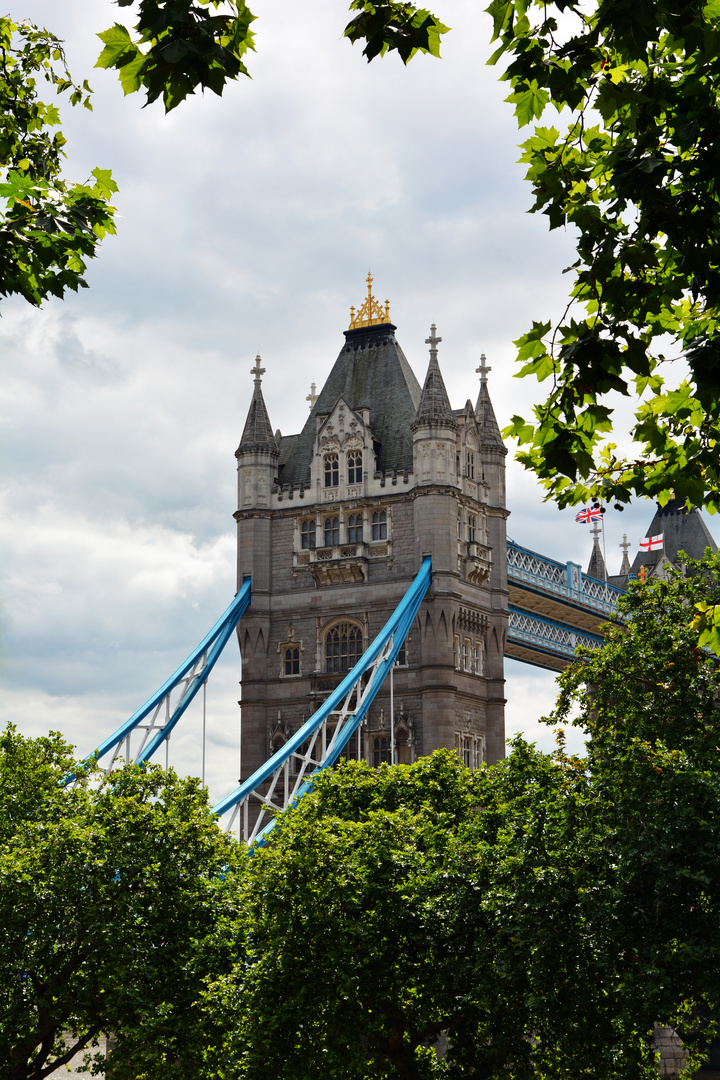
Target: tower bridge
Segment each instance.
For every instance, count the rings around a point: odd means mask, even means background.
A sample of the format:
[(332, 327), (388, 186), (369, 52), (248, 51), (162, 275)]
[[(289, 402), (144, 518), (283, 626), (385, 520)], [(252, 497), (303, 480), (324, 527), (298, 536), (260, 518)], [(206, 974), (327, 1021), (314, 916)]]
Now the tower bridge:
[(439, 747), (454, 748), (470, 768), (504, 757), (505, 656), (557, 671), (572, 661), (577, 644), (600, 645), (602, 624), (613, 620), (619, 589), (569, 563), (560, 563), (506, 538), (505, 449), (488, 390), (489, 365), (482, 354), (476, 400), (452, 409), (439, 365), (440, 337), (431, 325), (425, 381), (421, 386), (396, 338), (387, 303), (375, 300), (369, 274), (367, 297), (352, 314), (340, 351), (319, 392), (314, 385), (301, 407), (305, 415), (297, 434), (285, 435), (272, 427), (261, 386), (265, 370), (258, 355), (252, 369), (253, 391), (237, 451), (237, 595), (226, 612), (170, 680), (99, 749), (100, 755), (144, 762), (160, 748), (206, 680), (220, 649), (236, 632), (242, 660), (242, 766), (239, 787), (216, 807), (218, 814), (239, 815), (241, 833), (249, 839), (259, 831), (265, 810), (278, 809), (302, 794), (313, 771), (349, 754), (372, 763), (409, 763)]

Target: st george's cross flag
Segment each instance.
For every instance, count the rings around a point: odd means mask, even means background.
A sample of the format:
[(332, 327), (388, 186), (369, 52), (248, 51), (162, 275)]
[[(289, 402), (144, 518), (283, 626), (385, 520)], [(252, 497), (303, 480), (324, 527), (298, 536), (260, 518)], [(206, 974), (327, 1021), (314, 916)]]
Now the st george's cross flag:
[(592, 508), (588, 507), (578, 512), (576, 516), (576, 522), (588, 524), (591, 521), (602, 520), (603, 508), (599, 506)]
[(639, 545), (641, 550), (646, 551), (650, 551), (662, 548), (664, 544), (664, 534), (660, 534), (658, 535), (641, 539)]

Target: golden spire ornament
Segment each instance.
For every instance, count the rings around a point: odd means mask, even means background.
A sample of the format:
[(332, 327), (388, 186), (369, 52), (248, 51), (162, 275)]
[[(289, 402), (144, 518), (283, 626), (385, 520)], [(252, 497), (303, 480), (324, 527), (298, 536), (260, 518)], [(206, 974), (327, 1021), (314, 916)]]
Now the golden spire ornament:
[(373, 279), (370, 271), (366, 279), (368, 290), (368, 295), (361, 307), (357, 311), (352, 305), (350, 309), (351, 317), (349, 329), (353, 329), (386, 323), (390, 323), (389, 306), (389, 300), (385, 301), (384, 309), (372, 294), (372, 285)]

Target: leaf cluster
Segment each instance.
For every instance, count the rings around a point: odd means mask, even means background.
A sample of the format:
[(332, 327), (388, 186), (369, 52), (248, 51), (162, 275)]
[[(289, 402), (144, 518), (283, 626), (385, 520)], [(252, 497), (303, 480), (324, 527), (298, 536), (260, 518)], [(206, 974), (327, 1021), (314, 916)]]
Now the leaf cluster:
[(109, 201), (117, 188), (108, 170), (95, 169), (85, 184), (69, 182), (62, 175), (65, 139), (59, 126), (60, 118), (58, 108), (41, 100), (37, 91), (44, 81), (59, 94), (67, 94), (71, 104), (91, 108), (88, 82), (74, 83), (67, 69), (61, 43), (54, 35), (27, 22), (16, 23), (7, 17), (0, 17), (0, 296), (18, 293), (35, 306), (51, 295), (62, 297), (66, 291), (88, 286), (83, 276), (89, 258), (93, 257), (103, 235), (114, 232), (113, 209)]
[[(491, 62), (503, 61), (519, 126), (541, 121), (550, 107), (570, 118), (557, 126), (537, 123), (521, 150), (536, 200), (531, 210), (546, 214), (552, 229), (570, 227), (576, 237), (577, 260), (567, 269), (572, 276), (569, 305), (557, 325), (538, 323), (517, 342), (521, 376), (552, 380), (544, 402), (535, 407), (532, 421), (516, 416), (505, 432), (521, 442), (521, 463), (538, 474), (548, 493), (561, 507), (595, 496), (616, 500), (620, 508), (634, 495), (676, 497), (713, 510), (720, 508), (720, 471), (716, 446), (720, 429), (720, 261), (720, 204), (717, 181), (720, 167), (720, 7), (714, 2), (654, 0), (640, 4), (597, 3), (494, 0), (490, 6), (498, 48)], [(635, 457), (625, 459), (607, 438), (612, 428), (612, 409), (603, 401), (611, 391), (638, 398), (631, 435), (638, 448)], [(670, 386), (664, 366), (681, 355), (687, 363), (688, 376)]]
[[(631, 874), (648, 812), (627, 827), (627, 805), (617, 808), (581, 761), (562, 752), (545, 756), (517, 739), (507, 760), (492, 769), (467, 771), (452, 753), (441, 751), (410, 766), (372, 768), (353, 762), (319, 778), (314, 792), (284, 818), (270, 845), (255, 854), (243, 884), (244, 956), (231, 975), (209, 983), (202, 1006), (214, 1025), (214, 1042), (197, 1077), (281, 1075), (288, 1080), (310, 1076), (365, 1078), (558, 1078), (585, 1073), (608, 1078), (654, 1077), (653, 1022), (687, 1015), (703, 992), (693, 980), (698, 964), (657, 967), (667, 951), (697, 948), (708, 921), (677, 928), (637, 921), (637, 873)], [(643, 900), (650, 908), (680, 873), (672, 855), (661, 859)], [(704, 956), (719, 943), (716, 926), (703, 946)], [(717, 915), (717, 905), (703, 892), (705, 907)]]
[[(249, 74), (243, 60), (247, 50), (254, 50), (254, 35), (250, 27), (255, 17), (241, 0), (140, 0), (134, 39), (124, 25), (117, 23), (98, 35), (105, 45), (95, 66), (117, 70), (125, 95), (144, 89), (148, 104), (162, 97), (166, 111), (170, 111), (199, 87), (221, 95), (228, 80)], [(115, 0), (120, 8), (135, 6), (135, 0)]]
[(192, 1038), (188, 1017), (202, 977), (230, 970), (235, 954), (232, 932), (236, 901), (228, 879), (242, 852), (218, 830), (199, 783), (151, 768), (124, 768), (104, 778), (91, 769), (67, 789), (61, 782), (75, 765), (71, 750), (57, 735), (27, 741), (10, 727), (0, 737), (0, 922), (3, 927), (3, 948), (0, 957), (0, 1073), (12, 1080), (41, 1080), (83, 1049), (90, 1053), (100, 1033), (115, 1033), (118, 1043), (108, 1062), (115, 1076), (170, 1076)]

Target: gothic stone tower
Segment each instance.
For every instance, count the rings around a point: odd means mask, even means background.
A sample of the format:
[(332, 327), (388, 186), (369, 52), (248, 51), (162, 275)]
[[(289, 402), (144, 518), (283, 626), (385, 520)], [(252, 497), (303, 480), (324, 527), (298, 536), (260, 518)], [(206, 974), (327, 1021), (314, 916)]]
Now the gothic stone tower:
[[(310, 394), (311, 412), (300, 434), (283, 437), (272, 430), (261, 388), (263, 370), (257, 357), (252, 400), (238, 450), (238, 579), (252, 575), (252, 604), (238, 629), (242, 661), (242, 778), (248, 776), (312, 714), (380, 630), (414, 578), (426, 553), (432, 554), (433, 582), (394, 669), (395, 760), (404, 764), (439, 747), (455, 748), (469, 766), (504, 757), (504, 698), (503, 649), (507, 626), (505, 454), (487, 387), (488, 368), (482, 356), (478, 401), (452, 411), (438, 363), (435, 327), (429, 332), (430, 360), (422, 389), (396, 340), (387, 301), (383, 309), (371, 294), (372, 278), (368, 274), (368, 296), (345, 333), (345, 343), (319, 395)], [(359, 743), (352, 741), (348, 749), (376, 765), (390, 758), (390, 698), (388, 680), (372, 706)]]

